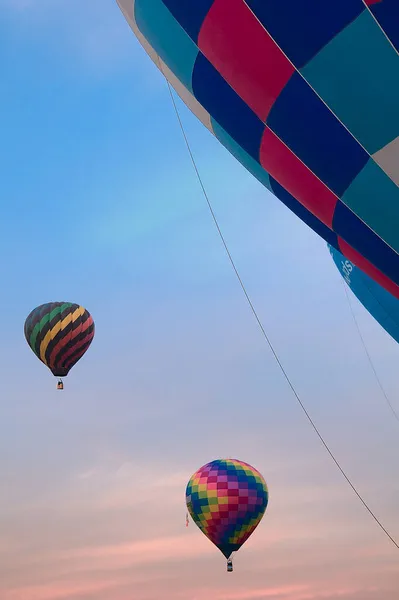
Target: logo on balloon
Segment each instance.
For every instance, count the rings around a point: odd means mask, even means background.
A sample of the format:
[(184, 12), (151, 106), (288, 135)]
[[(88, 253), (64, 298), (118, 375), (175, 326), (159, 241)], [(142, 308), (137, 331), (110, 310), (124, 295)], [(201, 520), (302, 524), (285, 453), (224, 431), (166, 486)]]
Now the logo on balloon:
[(345, 280), (350, 287), (351, 283), (350, 275), (353, 270), (353, 265), (349, 260), (345, 260), (345, 262), (341, 261), (343, 276)]

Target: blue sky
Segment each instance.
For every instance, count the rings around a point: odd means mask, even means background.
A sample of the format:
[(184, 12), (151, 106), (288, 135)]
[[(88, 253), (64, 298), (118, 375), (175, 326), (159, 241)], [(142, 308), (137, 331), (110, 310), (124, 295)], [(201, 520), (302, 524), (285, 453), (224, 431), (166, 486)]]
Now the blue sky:
[[(115, 2), (103, 0), (0, 0), (0, 52), (2, 71), (0, 86), (0, 195), (3, 216), (0, 225), (2, 331), (0, 397), (0, 588), (2, 600), (128, 600), (183, 599), (198, 600), (304, 599), (391, 600), (399, 583), (395, 551), (362, 509), (326, 455), (295, 402), (258, 329), (229, 264), (197, 182), (171, 104), (166, 84), (125, 23)], [(359, 340), (340, 278), (325, 244), (252, 178), (179, 101), (182, 117), (202, 176), (227, 241), (263, 323), (309, 411), (358, 488), (391, 532), (399, 537), (398, 428), (383, 400)], [(270, 487), (270, 505), (260, 528), (237, 556), (234, 578), (226, 580), (224, 560), (193, 525), (184, 529), (184, 491), (186, 481), (201, 464), (226, 455), (250, 462), (263, 473)], [(97, 323), (93, 346), (66, 379), (64, 394), (57, 394), (52, 376), (30, 351), (23, 337), (23, 321), (35, 305), (54, 300), (78, 301), (89, 309)], [(397, 409), (397, 345), (353, 298), (354, 309), (380, 377)]]

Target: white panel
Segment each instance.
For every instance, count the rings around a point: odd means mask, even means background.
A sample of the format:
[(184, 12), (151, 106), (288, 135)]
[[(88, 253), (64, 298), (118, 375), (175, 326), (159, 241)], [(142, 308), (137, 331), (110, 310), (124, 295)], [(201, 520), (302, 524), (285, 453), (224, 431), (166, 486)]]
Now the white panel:
[(391, 142), (386, 146), (373, 155), (374, 160), (397, 185), (399, 185), (399, 135), (396, 139)]

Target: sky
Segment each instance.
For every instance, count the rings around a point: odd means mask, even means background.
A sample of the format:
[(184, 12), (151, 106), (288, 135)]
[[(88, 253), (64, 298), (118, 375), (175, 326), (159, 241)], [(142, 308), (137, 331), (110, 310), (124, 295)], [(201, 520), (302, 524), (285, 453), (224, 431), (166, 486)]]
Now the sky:
[[(194, 173), (163, 78), (134, 37), (114, 0), (0, 0), (0, 201), (2, 216), (0, 222), (2, 343), (0, 347), (0, 599), (9, 600), (393, 600), (399, 589), (398, 553), (359, 502), (317, 439), (291, 392), (261, 334), (227, 258)], [(262, 322), (304, 404), (354, 484), (393, 536), (399, 538), (399, 429), (381, 393), (356, 330), (341, 279), (325, 244), (254, 179), (178, 100), (179, 110), (205, 185), (226, 240)], [(210, 460), (228, 457), (242, 459), (260, 470), (269, 485), (270, 501), (263, 521), (235, 558), (234, 575), (226, 574), (225, 559), (193, 524), (185, 528), (185, 486), (193, 472)], [(23, 335), (24, 319), (36, 305), (59, 300), (80, 303), (90, 311), (97, 325), (93, 344), (65, 381), (65, 392), (56, 392), (54, 377), (29, 349)], [(352, 296), (352, 305), (374, 364), (393, 405), (398, 411), (398, 346)]]

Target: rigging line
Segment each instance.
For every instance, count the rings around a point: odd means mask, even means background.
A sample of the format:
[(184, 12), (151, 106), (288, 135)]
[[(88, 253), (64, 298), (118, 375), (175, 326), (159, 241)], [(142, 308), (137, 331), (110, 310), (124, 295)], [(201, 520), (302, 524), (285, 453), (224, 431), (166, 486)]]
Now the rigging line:
[(374, 374), (379, 387), (393, 415), (399, 423), (399, 416), (389, 399), (375, 368), (373, 361), (369, 352), (360, 328), (357, 318), (353, 309), (352, 303), (345, 283), (342, 279), (342, 283), (351, 313), (359, 335), (362, 344), (364, 349), (370, 365)]
[(186, 146), (198, 180), (213, 220), (232, 267), (256, 321), (282, 373), (301, 408), (325, 449), (336, 466), (354, 493), (372, 518), (399, 551), (399, 544), (384, 526), (360, 494), (338, 461), (312, 419), (284, 368), (284, 367), (265, 330), (243, 282), (230, 252), (214, 211), (195, 161), (180, 115), (172, 90), (171, 85), (164, 73), (159, 56), (157, 56), (159, 68), (165, 78), (174, 109)]

